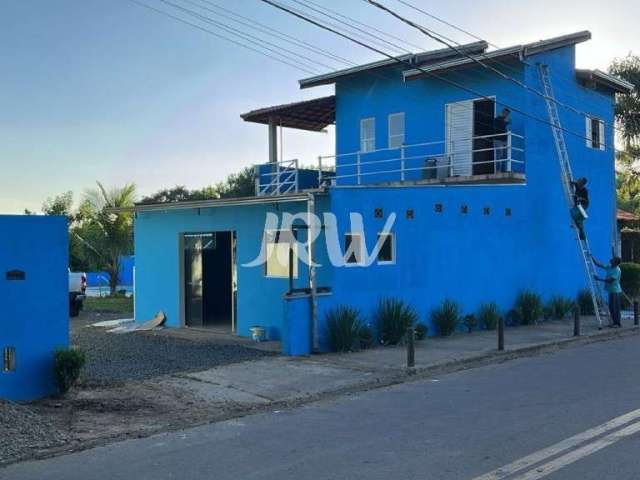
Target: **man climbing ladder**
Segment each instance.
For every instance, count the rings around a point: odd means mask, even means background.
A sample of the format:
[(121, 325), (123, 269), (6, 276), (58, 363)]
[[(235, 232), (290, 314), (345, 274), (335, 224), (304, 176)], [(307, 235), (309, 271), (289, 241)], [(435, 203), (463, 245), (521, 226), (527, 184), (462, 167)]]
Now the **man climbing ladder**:
[[(549, 75), (548, 65), (539, 64), (539, 74), (544, 90), (546, 104), (559, 162), (561, 177), (566, 203), (573, 220), (572, 225), (575, 229), (577, 234), (577, 242), (585, 270), (586, 278), (599, 327), (602, 328), (603, 318), (610, 318), (606, 309), (599, 286), (596, 282), (596, 271), (586, 233), (583, 226), (583, 222), (586, 217), (586, 212), (582, 203), (578, 203), (581, 196), (584, 203), (584, 189), (586, 189), (586, 180), (574, 181), (569, 157)], [(576, 212), (581, 214), (576, 220)], [(586, 197), (588, 206), (588, 192)], [(584, 212), (583, 216), (580, 210)]]
[(588, 190), (586, 187), (587, 179), (583, 177), (575, 181), (570, 182), (574, 192), (573, 194), (574, 206), (571, 210), (571, 215), (575, 223), (579, 233), (580, 240), (585, 240), (586, 236), (584, 228), (584, 222), (588, 217), (586, 211), (589, 206), (589, 197)]

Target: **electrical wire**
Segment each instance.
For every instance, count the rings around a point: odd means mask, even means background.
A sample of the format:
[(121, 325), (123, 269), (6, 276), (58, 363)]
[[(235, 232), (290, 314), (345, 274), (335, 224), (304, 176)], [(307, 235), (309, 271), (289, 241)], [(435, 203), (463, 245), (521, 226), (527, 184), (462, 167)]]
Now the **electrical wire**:
[[(324, 64), (304, 55), (298, 53), (254, 35), (247, 33), (206, 16), (168, 0), (159, 0), (160, 2), (173, 7), (189, 15), (207, 23), (214, 25), (231, 34), (248, 41), (255, 41), (263, 48), (282, 55), (284, 55), (276, 50), (279, 49), (291, 55), (297, 56), (305, 60), (302, 63), (298, 58), (297, 61), (303, 66), (311, 69), (315, 69), (315, 65), (309, 65), (305, 61), (318, 64), (330, 69), (334, 67)], [(269, 45), (272, 48), (262, 45), (263, 44)]]
[[(222, 13), (216, 12), (212, 9), (207, 8), (205, 9), (219, 16), (236, 22), (249, 27), (275, 36), (287, 40), (291, 43), (331, 59), (343, 64), (353, 66), (358, 65), (353, 61), (307, 42), (293, 36), (277, 30), (265, 24), (233, 11), (209, 0), (196, 0), (228, 14), (226, 15)], [(192, 4), (194, 0), (183, 0)], [(242, 23), (238, 18), (247, 21)]]
[[(468, 54), (460, 49), (441, 38), (434, 32), (410, 20), (375, 0), (361, 0), (366, 3), (386, 12), (402, 22), (419, 31), (436, 41), (455, 51), (458, 54), (467, 58), (479, 66), (496, 74), (505, 80), (509, 81), (526, 90), (542, 98), (546, 101), (551, 101), (563, 108), (571, 111), (586, 118), (591, 118), (591, 115), (566, 103), (549, 96), (544, 93), (505, 73), (494, 67), (483, 62), (476, 57)], [(606, 124), (609, 124), (610, 127), (617, 130), (615, 125), (602, 121)]]
[(533, 115), (526, 111), (508, 104), (503, 101), (498, 101), (471, 88), (466, 87), (458, 83), (412, 64), (408, 61), (390, 54), (341, 32), (334, 29), (287, 7), (272, 0), (259, 0), (273, 7), (341, 37), (384, 56), (401, 64), (407, 64), (411, 67), (451, 85), (486, 100), (492, 101), (533, 120), (540, 122), (555, 128), (556, 127), (569, 134), (577, 137), (581, 139), (591, 141), (589, 138), (581, 134), (569, 130), (564, 127), (555, 125), (549, 121)]
[[(486, 41), (490, 47), (501, 49), (501, 47), (495, 44), (483, 39), (479, 36), (439, 17), (421, 8), (414, 5), (406, 0), (396, 0), (397, 2), (425, 15), (426, 16), (433, 19), (458, 31), (467, 35), (476, 40)], [(594, 90), (588, 89), (578, 83), (577, 85), (582, 89), (591, 94), (596, 94), (603, 97), (608, 102), (609, 98), (603, 94)], [(563, 79), (568, 84), (572, 86), (576, 85), (575, 79), (568, 77), (556, 74), (556, 79)], [(525, 60), (520, 58), (519, 55), (514, 53), (513, 57), (531, 67), (535, 66)]]
[(220, 34), (204, 27), (186, 20), (170, 13), (147, 4), (139, 0), (127, 0), (139, 6), (155, 12), (179, 22), (190, 26), (211, 35), (241, 47), (259, 54), (288, 66), (312, 75), (316, 75), (316, 72), (302, 67), (295, 63), (269, 54), (256, 48)]
[[(344, 14), (311, 0), (301, 0), (306, 4), (310, 4), (316, 7), (332, 13), (348, 21), (350, 21), (360, 26), (378, 33), (392, 39), (393, 40), (401, 42), (410, 47), (418, 49), (418, 51), (423, 51), (424, 47), (408, 41), (404, 39), (389, 33), (372, 25), (360, 21), (354, 18)], [(301, 3), (299, 1), (295, 3)]]

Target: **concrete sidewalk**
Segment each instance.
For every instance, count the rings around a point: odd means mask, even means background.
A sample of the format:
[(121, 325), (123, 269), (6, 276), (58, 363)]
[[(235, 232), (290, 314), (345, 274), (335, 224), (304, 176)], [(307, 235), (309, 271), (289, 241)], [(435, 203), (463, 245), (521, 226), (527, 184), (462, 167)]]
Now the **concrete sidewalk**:
[[(224, 403), (226, 407), (241, 411), (299, 404), (335, 395), (407, 381), (406, 358), (406, 346), (382, 347), (354, 353), (316, 355), (304, 358), (273, 357), (215, 368), (200, 372), (168, 376), (160, 381), (170, 386), (209, 403)], [(416, 373), (418, 377), (445, 373), (550, 351), (569, 346), (608, 340), (640, 333), (640, 328), (631, 326), (620, 329), (597, 329), (595, 319), (584, 318), (581, 337), (573, 337), (573, 321), (552, 322), (526, 327), (507, 328), (505, 332), (506, 351), (497, 352), (497, 332), (457, 333), (449, 338), (429, 338), (416, 344)]]

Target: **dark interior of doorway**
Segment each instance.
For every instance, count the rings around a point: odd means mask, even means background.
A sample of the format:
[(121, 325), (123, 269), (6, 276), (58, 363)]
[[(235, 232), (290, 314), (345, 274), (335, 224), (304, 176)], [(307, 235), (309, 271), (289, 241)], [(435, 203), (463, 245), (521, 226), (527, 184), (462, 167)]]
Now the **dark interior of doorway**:
[(185, 249), (184, 253), (185, 269), (185, 322), (188, 327), (232, 327), (233, 309), (233, 254), (232, 250), (233, 232), (214, 232), (206, 234), (200, 234), (185, 236)]
[(473, 133), (474, 139), (473, 144), (473, 175), (491, 174), (495, 173), (493, 146), (493, 139), (489, 138), (475, 138), (480, 136), (493, 135), (493, 123), (495, 115), (495, 101), (483, 99), (474, 102), (474, 122)]

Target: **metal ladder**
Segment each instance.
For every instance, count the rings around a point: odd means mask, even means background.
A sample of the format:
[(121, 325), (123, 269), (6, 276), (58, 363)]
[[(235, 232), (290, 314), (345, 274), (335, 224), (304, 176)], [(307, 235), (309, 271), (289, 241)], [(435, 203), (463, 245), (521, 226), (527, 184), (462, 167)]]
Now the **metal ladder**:
[[(544, 90), (546, 105), (560, 165), (562, 183), (566, 201), (570, 210), (574, 207), (573, 188), (571, 184), (573, 177), (568, 153), (560, 120), (550, 79), (548, 66), (543, 64), (538, 65), (540, 77)], [(585, 233), (585, 240), (581, 240), (579, 236), (579, 230), (572, 219), (571, 225), (575, 232), (579, 250), (582, 258), (595, 313), (599, 328), (602, 329), (603, 318), (608, 320), (609, 325), (611, 322), (610, 317), (602, 296), (601, 291), (594, 278), (596, 270), (588, 240)]]

